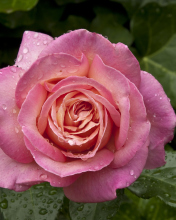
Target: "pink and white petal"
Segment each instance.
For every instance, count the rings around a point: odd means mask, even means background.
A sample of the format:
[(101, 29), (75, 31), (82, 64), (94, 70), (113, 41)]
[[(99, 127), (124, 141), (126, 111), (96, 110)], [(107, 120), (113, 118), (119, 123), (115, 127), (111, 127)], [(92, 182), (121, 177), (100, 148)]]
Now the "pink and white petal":
[(109, 166), (99, 171), (93, 172), (87, 172), (79, 177), (74, 183), (69, 186), (64, 188), (64, 192), (67, 197), (71, 200), (77, 202), (90, 202), (88, 203), (102, 202), (115, 199), (116, 197), (116, 190), (127, 187), (131, 184), (138, 178), (142, 171), (144, 167), (147, 158), (148, 152), (148, 143), (145, 143), (143, 147), (138, 151), (133, 159), (127, 164), (123, 167), (117, 169), (113, 169), (109, 167)]
[(60, 89), (62, 87), (69, 85), (78, 85), (79, 87), (79, 89), (86, 89), (92, 91), (90, 90), (92, 87), (94, 88), (105, 98), (113, 105), (115, 106), (115, 102), (110, 91), (107, 89), (105, 85), (103, 85), (96, 81), (96, 80), (84, 77), (71, 76), (66, 79), (64, 79), (56, 84), (53, 88), (51, 92), (53, 92), (53, 93)]
[(32, 142), (36, 149), (37, 149), (44, 153), (48, 156), (52, 158), (57, 161), (65, 161), (65, 157), (64, 156), (59, 149), (53, 146), (45, 140), (45, 138), (41, 136), (41, 135), (38, 130), (36, 122), (37, 118), (39, 115), (43, 104), (46, 98), (47, 94), (46, 90), (45, 89), (42, 85), (38, 84), (29, 92), (29, 93), (25, 101), (22, 106), (20, 113), (19, 112), (18, 120), (22, 128), (24, 135), (28, 137), (28, 139)]
[[(167, 96), (166, 95), (160, 83), (150, 74), (146, 72), (142, 71), (141, 74), (141, 82), (140, 91), (143, 96), (143, 97), (147, 112), (147, 116), (151, 124), (150, 139), (149, 152), (149, 156), (147, 161), (146, 168), (155, 168), (161, 166), (165, 164), (164, 154), (164, 145), (168, 142), (172, 140), (174, 133), (174, 129), (176, 125), (176, 116)], [(154, 157), (158, 159), (155, 164), (153, 160)], [(159, 163), (159, 159), (160, 157), (160, 161)]]
[(77, 174), (83, 173), (89, 171), (95, 171), (103, 169), (103, 168), (108, 166), (112, 161), (114, 157), (114, 154), (110, 151), (106, 149), (103, 149), (96, 154), (93, 158), (88, 159), (84, 161), (80, 159), (68, 162), (58, 162), (53, 160), (45, 155), (39, 151), (38, 152), (26, 137), (25, 138), (25, 142), (28, 147), (31, 151), (35, 159), (36, 163), (40, 166), (45, 170), (58, 176), (63, 177), (71, 176)]
[[(139, 91), (133, 83), (129, 82), (130, 88), (130, 94), (129, 98), (130, 102), (130, 123), (128, 129), (128, 135), (125, 143), (123, 147), (115, 152), (115, 158), (112, 164), (110, 165), (114, 168), (118, 168), (123, 166), (127, 164), (134, 157), (136, 153), (144, 144), (148, 138), (151, 126), (147, 118), (146, 109), (144, 104), (142, 95), (139, 92)], [(115, 142), (118, 137), (115, 136)]]
[(16, 65), (24, 69), (24, 70), (28, 70), (30, 67), (37, 59), (42, 50), (48, 46), (53, 40), (53, 38), (45, 34), (41, 33), (34, 32), (30, 31), (25, 31), (23, 35), (23, 37), (18, 54), (15, 64)]
[(75, 175), (68, 177), (62, 178), (53, 174), (48, 172), (39, 166), (34, 162), (28, 163), (30, 164), (25, 164), (19, 163), (9, 157), (0, 149), (0, 159), (1, 157), (0, 164), (0, 172), (1, 176), (0, 181), (0, 187), (11, 189), (17, 191), (24, 191), (31, 187), (33, 185), (38, 184), (42, 182), (50, 182), (51, 185), (57, 187), (65, 187), (73, 183), (79, 176), (80, 175)]
[(34, 62), (30, 69), (27, 71), (25, 73), (21, 78), (18, 83), (16, 91), (16, 98), (17, 104), (20, 108), (27, 94), (33, 86), (37, 84), (38, 83), (44, 83), (44, 81), (49, 80), (54, 80), (66, 78), (73, 75), (84, 76), (86, 76), (89, 68), (89, 64), (87, 59), (83, 53), (79, 61), (78, 59), (77, 59), (70, 55), (61, 53), (59, 54), (51, 54), (45, 57), (43, 57)]
[(80, 59), (81, 53), (84, 53), (91, 63), (94, 58), (96, 54), (100, 56), (105, 64), (114, 68), (118, 70), (124, 74), (131, 82), (135, 83), (138, 88), (140, 81), (140, 68), (139, 64), (137, 60), (128, 48), (127, 46), (121, 43), (114, 45), (109, 41), (101, 35), (96, 33), (92, 33), (83, 29), (79, 29), (81, 30), (76, 30), (61, 36), (51, 43), (48, 47), (44, 49), (40, 55), (40, 57), (45, 56), (52, 53), (58, 53), (63, 52), (74, 56)]
[(97, 55), (96, 55), (92, 63), (88, 76), (96, 81), (100, 83), (110, 91), (113, 97), (115, 102), (118, 107), (121, 114), (120, 129), (119, 127), (117, 134), (115, 135), (119, 137), (117, 138), (116, 139), (116, 148), (119, 149), (123, 146), (126, 140), (128, 131), (129, 123), (129, 111), (130, 105), (129, 101), (130, 89), (129, 83), (126, 77), (124, 76), (117, 70), (104, 64), (101, 58)]
[(101, 96), (96, 94), (91, 91), (83, 89), (76, 89), (81, 92), (82, 92), (86, 95), (88, 95), (103, 105), (108, 111), (111, 117), (114, 122), (114, 124), (118, 127), (120, 127), (120, 115), (119, 111), (115, 109), (115, 108), (108, 100)]
[(17, 120), (18, 112), (19, 114), (19, 109), (16, 104), (15, 101), (15, 91), (16, 83), (18, 82), (19, 78), (19, 74), (23, 72), (24, 71), (20, 68), (14, 66), (12, 67), (7, 67), (3, 69), (0, 70), (0, 95), (1, 93), (0, 102), (0, 147), (8, 156), (17, 161), (23, 163), (29, 163), (33, 161), (33, 158), (29, 151), (26, 147), (24, 142), (23, 137), (24, 136), (21, 130), (21, 127)]

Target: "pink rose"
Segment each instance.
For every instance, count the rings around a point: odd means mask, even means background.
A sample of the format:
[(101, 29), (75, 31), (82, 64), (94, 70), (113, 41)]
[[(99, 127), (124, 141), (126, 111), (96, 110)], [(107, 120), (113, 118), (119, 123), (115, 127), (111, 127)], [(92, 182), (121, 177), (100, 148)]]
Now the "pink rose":
[(101, 35), (83, 30), (76, 30), (54, 39), (44, 34), (25, 31), (15, 65), (11, 67), (7, 67), (0, 70), (0, 121), (1, 125), (0, 130), (0, 186), (18, 191), (23, 191), (38, 183), (45, 181), (56, 187), (63, 187), (66, 196), (73, 201), (82, 202), (99, 202), (116, 199), (116, 189), (125, 188), (135, 181), (139, 176), (144, 168), (151, 169), (165, 165), (165, 156), (164, 145), (172, 139), (176, 120), (175, 114), (166, 95), (158, 81), (149, 73), (141, 71), (138, 62), (126, 45), (121, 43), (113, 44)]

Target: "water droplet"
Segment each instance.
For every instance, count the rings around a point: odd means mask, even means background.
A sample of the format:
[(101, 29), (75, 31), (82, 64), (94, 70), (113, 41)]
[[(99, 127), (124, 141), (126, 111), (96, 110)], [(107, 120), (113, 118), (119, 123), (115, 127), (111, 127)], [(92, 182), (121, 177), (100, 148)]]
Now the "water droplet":
[(11, 111), (15, 114), (17, 112), (16, 109), (14, 109)]
[(170, 194), (166, 193), (164, 194), (167, 198), (170, 197)]
[(75, 141), (73, 140), (68, 140), (69, 145), (73, 146), (74, 144), (75, 146)]
[(134, 176), (135, 180), (137, 177), (135, 174)]
[(47, 179), (47, 175), (45, 174), (41, 174), (40, 177), (42, 179)]
[(42, 79), (43, 78), (43, 74), (41, 74), (40, 76), (39, 74), (38, 80)]
[(51, 190), (49, 193), (49, 195), (55, 195), (57, 192), (57, 190)]
[(77, 72), (79, 70), (76, 68), (70, 68), (72, 69), (68, 69), (67, 72), (72, 74), (73, 73)]
[(162, 97), (159, 98), (162, 99)]
[(23, 59), (23, 55), (19, 55), (17, 61), (19, 62)]
[(38, 41), (36, 45), (39, 46), (40, 44)]
[(77, 208), (78, 211), (82, 211), (84, 207), (84, 205), (82, 205)]
[(134, 170), (130, 170), (130, 175), (134, 175)]
[(156, 117), (155, 113), (153, 116), (154, 117)]
[(28, 31), (25, 31), (25, 34), (28, 34)]
[(7, 108), (7, 107), (4, 103), (2, 106), (3, 110), (6, 110)]
[(126, 184), (127, 188), (129, 186), (129, 182), (127, 182)]
[(35, 33), (34, 36), (34, 38), (37, 38), (38, 37), (38, 33)]
[(39, 214), (44, 215), (48, 213), (49, 212), (45, 209), (41, 209), (39, 212)]
[(11, 71), (15, 73), (16, 71), (16, 69), (13, 65), (11, 68)]
[(46, 45), (48, 43), (45, 39), (45, 41), (43, 41), (43, 44)]
[(15, 128), (15, 132), (18, 133), (19, 133), (19, 130), (16, 126)]
[(23, 51), (24, 54), (28, 53), (29, 49), (28, 51), (28, 48), (24, 48)]
[(8, 207), (8, 202), (5, 198), (1, 203), (0, 201), (0, 207), (3, 209), (7, 209)]
[(65, 68), (66, 66), (62, 64), (61, 63), (60, 67)]
[(0, 75), (2, 75), (2, 72), (0, 70)]

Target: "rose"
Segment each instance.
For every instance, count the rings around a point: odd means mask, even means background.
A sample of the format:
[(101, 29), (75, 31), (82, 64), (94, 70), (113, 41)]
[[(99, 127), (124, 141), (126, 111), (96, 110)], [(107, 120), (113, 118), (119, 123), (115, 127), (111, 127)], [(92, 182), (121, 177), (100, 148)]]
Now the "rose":
[(53, 186), (64, 187), (65, 195), (72, 200), (80, 202), (100, 202), (114, 199), (116, 195), (116, 189), (127, 187), (137, 179), (144, 168), (150, 169), (165, 165), (164, 144), (172, 139), (176, 120), (174, 112), (167, 97), (158, 81), (149, 73), (141, 71), (138, 62), (126, 45), (120, 43), (112, 44), (101, 35), (83, 30), (76, 30), (61, 36), (55, 40), (44, 34), (25, 31), (15, 65), (11, 67), (7, 67), (0, 70), (0, 90), (1, 94), (0, 103), (1, 107), (0, 112), (0, 149), (0, 186), (18, 191), (26, 190), (35, 184), (47, 181)]

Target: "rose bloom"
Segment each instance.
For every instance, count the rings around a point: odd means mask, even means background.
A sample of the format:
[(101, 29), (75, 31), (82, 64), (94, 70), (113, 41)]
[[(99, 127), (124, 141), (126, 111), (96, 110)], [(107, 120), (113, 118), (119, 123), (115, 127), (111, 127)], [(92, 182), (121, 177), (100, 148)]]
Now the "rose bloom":
[(116, 199), (116, 190), (127, 187), (136, 180), (144, 169), (151, 169), (165, 165), (165, 156), (164, 145), (172, 140), (176, 119), (175, 114), (168, 99), (159, 82), (150, 74), (141, 70), (138, 62), (127, 46), (121, 43), (113, 44), (101, 35), (80, 29), (63, 35), (55, 39), (45, 34), (27, 31), (24, 34), (17, 58), (14, 66), (9, 66), (0, 70), (0, 152), (0, 187), (8, 188), (17, 191), (23, 191), (38, 183), (48, 182), (55, 187), (63, 187), (65, 195), (70, 199), (77, 202), (101, 202)]

